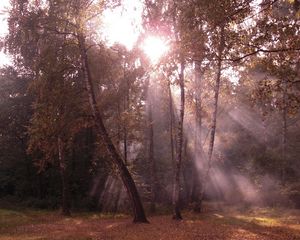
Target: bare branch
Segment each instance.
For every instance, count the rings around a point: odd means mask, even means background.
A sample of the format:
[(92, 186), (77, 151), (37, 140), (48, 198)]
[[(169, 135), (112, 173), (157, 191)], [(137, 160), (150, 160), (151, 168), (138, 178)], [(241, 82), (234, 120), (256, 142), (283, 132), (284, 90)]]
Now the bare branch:
[(287, 52), (300, 51), (300, 48), (285, 48), (281, 49), (258, 49), (254, 51), (237, 58), (231, 59), (224, 59), (222, 60), (229, 61), (237, 62), (246, 58), (257, 54), (261, 52), (264, 53), (272, 53), (283, 52)]

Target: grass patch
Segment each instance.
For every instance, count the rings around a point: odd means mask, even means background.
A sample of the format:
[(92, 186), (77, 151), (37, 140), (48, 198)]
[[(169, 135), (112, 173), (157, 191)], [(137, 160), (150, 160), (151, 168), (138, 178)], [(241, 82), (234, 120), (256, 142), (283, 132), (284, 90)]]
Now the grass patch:
[(24, 224), (29, 221), (31, 220), (28, 216), (23, 213), (11, 210), (1, 209), (0, 210), (0, 232), (2, 229), (14, 227)]

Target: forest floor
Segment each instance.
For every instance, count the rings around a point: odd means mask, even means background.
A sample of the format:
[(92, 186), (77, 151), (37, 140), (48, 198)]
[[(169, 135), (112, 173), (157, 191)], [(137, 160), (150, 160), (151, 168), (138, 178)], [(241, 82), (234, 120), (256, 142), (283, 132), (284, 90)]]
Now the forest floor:
[(170, 215), (160, 215), (149, 217), (150, 224), (133, 224), (131, 218), (125, 215), (119, 215), (84, 213), (76, 213), (71, 217), (61, 217), (58, 212), (43, 211), (23, 209), (24, 210), (17, 210), (0, 209), (0, 240), (43, 240), (47, 239), (60, 240), (90, 240), (94, 239), (107, 240), (173, 240), (193, 239), (198, 240), (213, 240), (217, 239), (224, 240), (250, 240), (254, 239), (273, 240), (292, 240), (300, 239), (300, 211), (298, 210), (263, 208), (250, 209), (242, 211), (234, 210), (229, 208), (225, 210), (208, 210), (201, 214), (196, 214), (189, 212), (183, 212), (184, 221), (176, 221), (172, 220)]

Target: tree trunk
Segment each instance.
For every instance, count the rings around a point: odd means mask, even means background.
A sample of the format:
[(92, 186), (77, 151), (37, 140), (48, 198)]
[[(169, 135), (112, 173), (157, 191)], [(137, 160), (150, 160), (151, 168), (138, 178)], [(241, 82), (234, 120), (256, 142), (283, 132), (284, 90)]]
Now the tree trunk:
[(184, 192), (186, 193), (185, 198), (184, 205), (189, 202), (191, 190), (190, 177), (188, 170), (189, 155), (188, 150), (188, 140), (185, 136), (183, 139), (183, 156), (182, 173), (184, 185), (186, 191)]
[(180, 177), (182, 158), (183, 136), (183, 126), (185, 106), (185, 99), (184, 78), (184, 74), (185, 64), (183, 59), (181, 59), (180, 68), (179, 80), (180, 88), (180, 113), (178, 125), (177, 142), (177, 149), (176, 164), (174, 181), (173, 192), (173, 219), (177, 220), (181, 220), (182, 218), (180, 211)]
[(95, 123), (96, 130), (99, 135), (102, 139), (107, 149), (111, 156), (112, 161), (116, 166), (118, 170), (123, 183), (125, 187), (132, 205), (134, 213), (134, 217), (133, 222), (138, 223), (146, 223), (148, 222), (145, 215), (143, 206), (141, 201), (135, 184), (132, 177), (118, 152), (113, 143), (106, 129), (100, 112), (98, 108), (94, 91), (93, 86), (91, 74), (89, 66), (87, 52), (86, 48), (85, 39), (82, 33), (78, 33), (78, 37), (79, 47), (84, 74), (84, 80), (89, 99), (91, 110)]
[(202, 107), (202, 102), (201, 98), (202, 93), (201, 78), (201, 61), (195, 63), (195, 92), (195, 123), (194, 156), (194, 160), (193, 179), (191, 195), (191, 204), (192, 202), (194, 212), (201, 213), (201, 201), (200, 197), (201, 191), (202, 186), (200, 176), (200, 169), (199, 165), (201, 164), (200, 161), (203, 161), (202, 136), (201, 127), (202, 129), (202, 113), (201, 115)]
[(148, 122), (149, 130), (149, 157), (150, 171), (151, 177), (150, 175), (151, 180), (151, 184), (150, 182), (151, 188), (151, 203), (150, 210), (151, 212), (155, 212), (156, 208), (155, 204), (156, 198), (156, 190), (157, 182), (156, 171), (156, 167), (154, 157), (154, 134), (153, 123), (152, 108), (152, 104), (151, 95), (150, 97), (148, 93), (148, 99), (149, 103), (148, 108), (148, 118), (149, 124)]
[(155, 205), (157, 194), (157, 184), (158, 182), (156, 172), (156, 166), (154, 156), (154, 131), (153, 114), (153, 110), (152, 95), (150, 92), (150, 84), (149, 79), (148, 77), (146, 84), (146, 91), (147, 95), (148, 109), (147, 108), (148, 114), (148, 123), (149, 145), (148, 159), (150, 168), (150, 179), (151, 197), (150, 195), (151, 201), (150, 206), (150, 210), (152, 213), (156, 211), (156, 205)]
[(62, 184), (62, 214), (66, 216), (70, 216), (71, 215), (70, 210), (70, 189), (69, 178), (67, 168), (68, 168), (67, 164), (65, 160), (65, 152), (64, 148), (63, 143), (60, 137), (58, 137), (58, 150), (59, 166)]
[(127, 157), (128, 155), (127, 145), (128, 147), (127, 142), (127, 129), (125, 125), (127, 123), (124, 123), (123, 132), (124, 136), (123, 134), (123, 141), (124, 157), (124, 162), (126, 166), (128, 163)]
[(202, 179), (202, 187), (200, 196), (200, 200), (202, 203), (203, 199), (206, 185), (208, 180), (209, 172), (211, 168), (212, 161), (212, 157), (214, 145), (215, 135), (217, 123), (218, 104), (220, 85), (221, 76), (222, 58), (223, 52), (225, 45), (225, 38), (224, 34), (225, 26), (224, 23), (220, 28), (220, 39), (218, 51), (218, 56), (217, 71), (216, 82), (214, 92), (214, 108), (212, 116), (212, 122), (210, 134), (210, 138), (207, 163), (207, 168)]
[(283, 100), (282, 119), (282, 164), (281, 175), (282, 183), (285, 184), (286, 178), (286, 164), (287, 166), (286, 159), (286, 154), (287, 136), (287, 82), (285, 79), (283, 82)]
[(170, 82), (168, 82), (169, 101), (169, 114), (170, 126), (170, 142), (171, 156), (171, 160), (174, 171), (175, 173), (175, 165), (174, 148), (174, 136), (173, 132), (174, 118), (174, 112), (173, 103), (171, 87)]
[(119, 151), (121, 152), (121, 148), (122, 132), (122, 128), (121, 111), (121, 107), (120, 100), (118, 100), (117, 111), (118, 120), (117, 125), (117, 134), (116, 145)]
[[(126, 56), (124, 59), (123, 71), (124, 85), (126, 84), (125, 88), (126, 94), (124, 98), (124, 104), (123, 102), (124, 111), (129, 111), (129, 82), (127, 78), (126, 77)], [(127, 118), (126, 118), (123, 124), (123, 142), (124, 156), (124, 160), (126, 166), (128, 163), (128, 136), (126, 122)]]

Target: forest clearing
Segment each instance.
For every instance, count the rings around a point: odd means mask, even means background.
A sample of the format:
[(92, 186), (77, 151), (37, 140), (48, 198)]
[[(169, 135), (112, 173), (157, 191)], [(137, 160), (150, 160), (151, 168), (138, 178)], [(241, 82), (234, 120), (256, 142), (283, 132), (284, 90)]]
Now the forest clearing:
[(0, 240), (35, 240), (142, 239), (155, 240), (212, 239), (245, 240), (249, 239), (278, 240), (300, 239), (300, 30), (300, 0), (0, 0)]
[(184, 220), (177, 222), (172, 220), (169, 215), (151, 216), (149, 218), (150, 224), (133, 224), (129, 216), (120, 214), (76, 213), (71, 217), (63, 217), (57, 212), (30, 210), (0, 210), (0, 240), (44, 240), (48, 239), (61, 240), (90, 240), (94, 239), (105, 240), (115, 240), (119, 239), (134, 240), (150, 240), (154, 239), (175, 240), (203, 239), (204, 240), (238, 240), (242, 239), (247, 240), (254, 240), (258, 239), (267, 240), (295, 240), (300, 239), (300, 216), (299, 211), (295, 210), (264, 208), (260, 208), (244, 210), (239, 210), (227, 207), (223, 210), (208, 209), (201, 215), (190, 212), (183, 212)]

